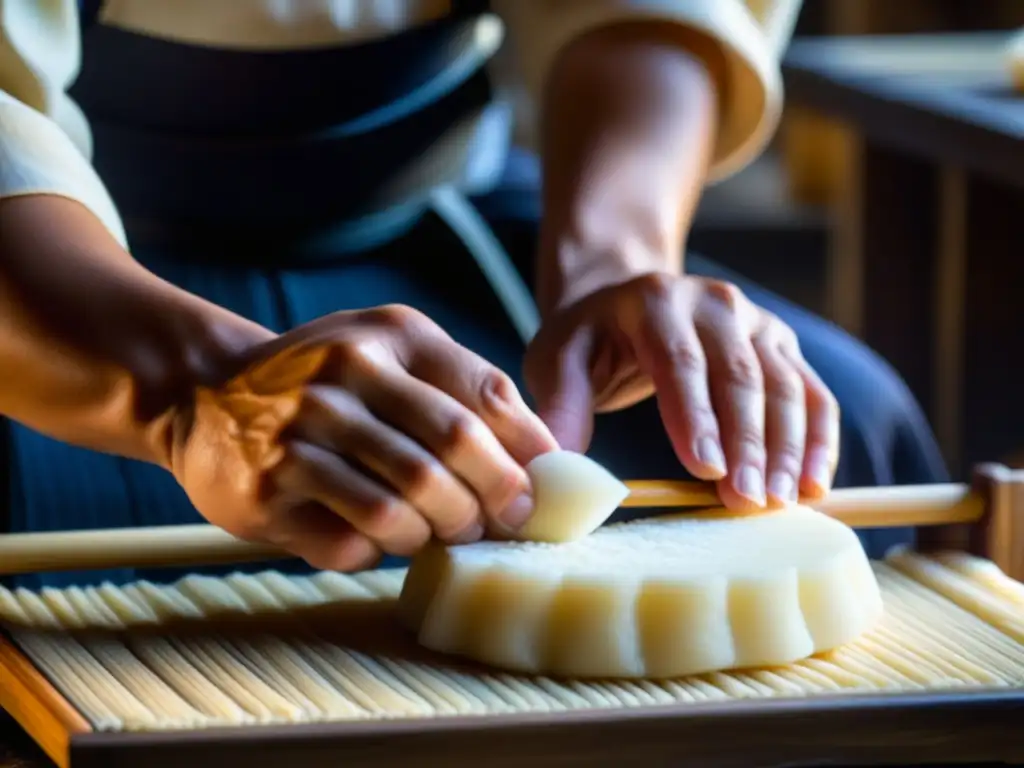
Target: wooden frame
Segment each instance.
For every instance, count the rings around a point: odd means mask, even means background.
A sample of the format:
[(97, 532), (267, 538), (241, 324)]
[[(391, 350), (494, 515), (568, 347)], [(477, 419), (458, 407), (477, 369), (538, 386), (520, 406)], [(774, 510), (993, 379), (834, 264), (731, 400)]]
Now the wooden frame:
[(303, 763), (357, 765), (361, 768), (411, 768), (415, 766), (478, 767), (483, 761), (498, 767), (587, 765), (596, 768), (640, 764), (691, 766), (870, 764), (1024, 761), (1024, 740), (1019, 737), (1024, 707), (1024, 690), (983, 690), (965, 693), (854, 695), (782, 700), (677, 705), (631, 710), (593, 710), (562, 713), (363, 722), (138, 733), (94, 733), (71, 706), (8, 640), (0, 643), (0, 668), (5, 676), (15, 668), (23, 687), (0, 687), (0, 704), (17, 718), (59, 768), (181, 768), (218, 768), (234, 762), (252, 768), (279, 768), (285, 758)]
[[(962, 692), (830, 696), (555, 713), (423, 719), (136, 733), (97, 733), (75, 708), (9, 639), (0, 637), (0, 706), (9, 712), (60, 768), (173, 768), (217, 768), (234, 761), (251, 768), (280, 767), (283, 759), (350, 764), (366, 768), (430, 766), (476, 766), (484, 760), (495, 766), (618, 766), (634, 764), (689, 766), (785, 765), (992, 762), (1024, 762), (1024, 740), (1019, 733), (1024, 717), (1024, 689), (978, 689)], [(959, 519), (949, 508), (918, 536), (920, 549), (956, 547), (990, 559), (1017, 581), (1024, 578), (1024, 472), (984, 464), (976, 469), (972, 490), (987, 500), (984, 515), (974, 524), (947, 525), (946, 519)]]
[(370, 768), (406, 768), (443, 765), (447, 768), (476, 768), (484, 763), (498, 767), (586, 765), (593, 768), (643, 764), (683, 766), (789, 765), (915, 763), (1024, 760), (1020, 726), (1024, 702), (1024, 691), (921, 696), (903, 695), (677, 706), (631, 711), (596, 710), (562, 714), (362, 723), (234, 729), (217, 731), (147, 734), (77, 734), (70, 739), (66, 765), (76, 768), (181, 768), (217, 768), (234, 763), (253, 768), (280, 768), (284, 758), (312, 765), (342, 764)]

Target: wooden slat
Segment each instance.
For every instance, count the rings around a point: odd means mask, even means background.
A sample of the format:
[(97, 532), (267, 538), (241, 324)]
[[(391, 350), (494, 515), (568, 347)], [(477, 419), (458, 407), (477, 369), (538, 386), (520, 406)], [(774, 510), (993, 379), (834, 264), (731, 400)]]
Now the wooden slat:
[(88, 722), (5, 636), (0, 635), (0, 679), (3, 683), (0, 687), (0, 707), (13, 717), (60, 768), (70, 768), (70, 743), (72, 736), (91, 732), (92, 728)]

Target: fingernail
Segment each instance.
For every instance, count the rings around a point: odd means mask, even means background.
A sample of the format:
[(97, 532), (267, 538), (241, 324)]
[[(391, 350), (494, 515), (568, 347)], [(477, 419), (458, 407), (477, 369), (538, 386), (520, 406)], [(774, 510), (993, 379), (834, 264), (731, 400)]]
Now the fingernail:
[(793, 478), (790, 474), (783, 472), (776, 472), (771, 475), (768, 490), (770, 495), (779, 501), (786, 503), (795, 503), (798, 497), (796, 484)]
[(479, 521), (474, 521), (473, 523), (454, 537), (450, 542), (452, 545), (459, 545), (475, 543), (484, 537), (485, 533), (485, 526)]
[(748, 465), (741, 468), (737, 475), (735, 486), (736, 491), (758, 506), (763, 507), (767, 504), (765, 485), (762, 473), (755, 467)]
[(726, 475), (727, 469), (724, 454), (717, 440), (711, 437), (703, 437), (698, 442), (696, 446), (695, 453), (697, 458), (702, 464), (718, 473), (722, 476)]
[(821, 493), (826, 493), (830, 490), (832, 479), (832, 470), (827, 451), (823, 450), (818, 450), (813, 453), (807, 467), (809, 477)]
[(534, 502), (531, 495), (524, 493), (515, 499), (499, 516), (502, 524), (511, 531), (515, 532), (522, 528), (532, 515), (534, 507)]

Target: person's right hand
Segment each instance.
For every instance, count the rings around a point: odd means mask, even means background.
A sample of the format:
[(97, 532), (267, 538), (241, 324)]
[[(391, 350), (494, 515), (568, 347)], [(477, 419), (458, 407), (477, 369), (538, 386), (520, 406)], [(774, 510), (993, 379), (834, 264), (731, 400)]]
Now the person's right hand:
[(354, 570), (372, 565), (384, 553), (408, 557), (434, 536), (450, 543), (472, 542), (486, 535), (510, 535), (526, 521), (532, 509), (531, 491), (524, 465), (536, 456), (558, 447), (553, 436), (527, 406), (508, 376), (456, 342), (427, 317), (408, 307), (391, 306), (330, 315), (280, 336), (252, 351), (245, 370), (222, 386), (198, 390), (191, 412), (174, 417), (171, 470), (198, 510), (210, 522), (239, 537), (277, 545), (321, 569)]

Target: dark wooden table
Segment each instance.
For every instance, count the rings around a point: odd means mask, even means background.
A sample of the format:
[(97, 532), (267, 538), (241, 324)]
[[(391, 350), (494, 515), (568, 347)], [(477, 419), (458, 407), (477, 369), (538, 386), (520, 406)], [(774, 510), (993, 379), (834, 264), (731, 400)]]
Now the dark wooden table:
[(976, 461), (1008, 459), (1024, 446), (1024, 417), (1019, 380), (1024, 348), (1024, 101), (1011, 88), (1004, 52), (1008, 33), (799, 39), (791, 47), (784, 66), (788, 100), (840, 120), (853, 135), (851, 176), (839, 207), (830, 262), (830, 302), (835, 320), (881, 353), (904, 376), (930, 416), (952, 470), (962, 474)]

